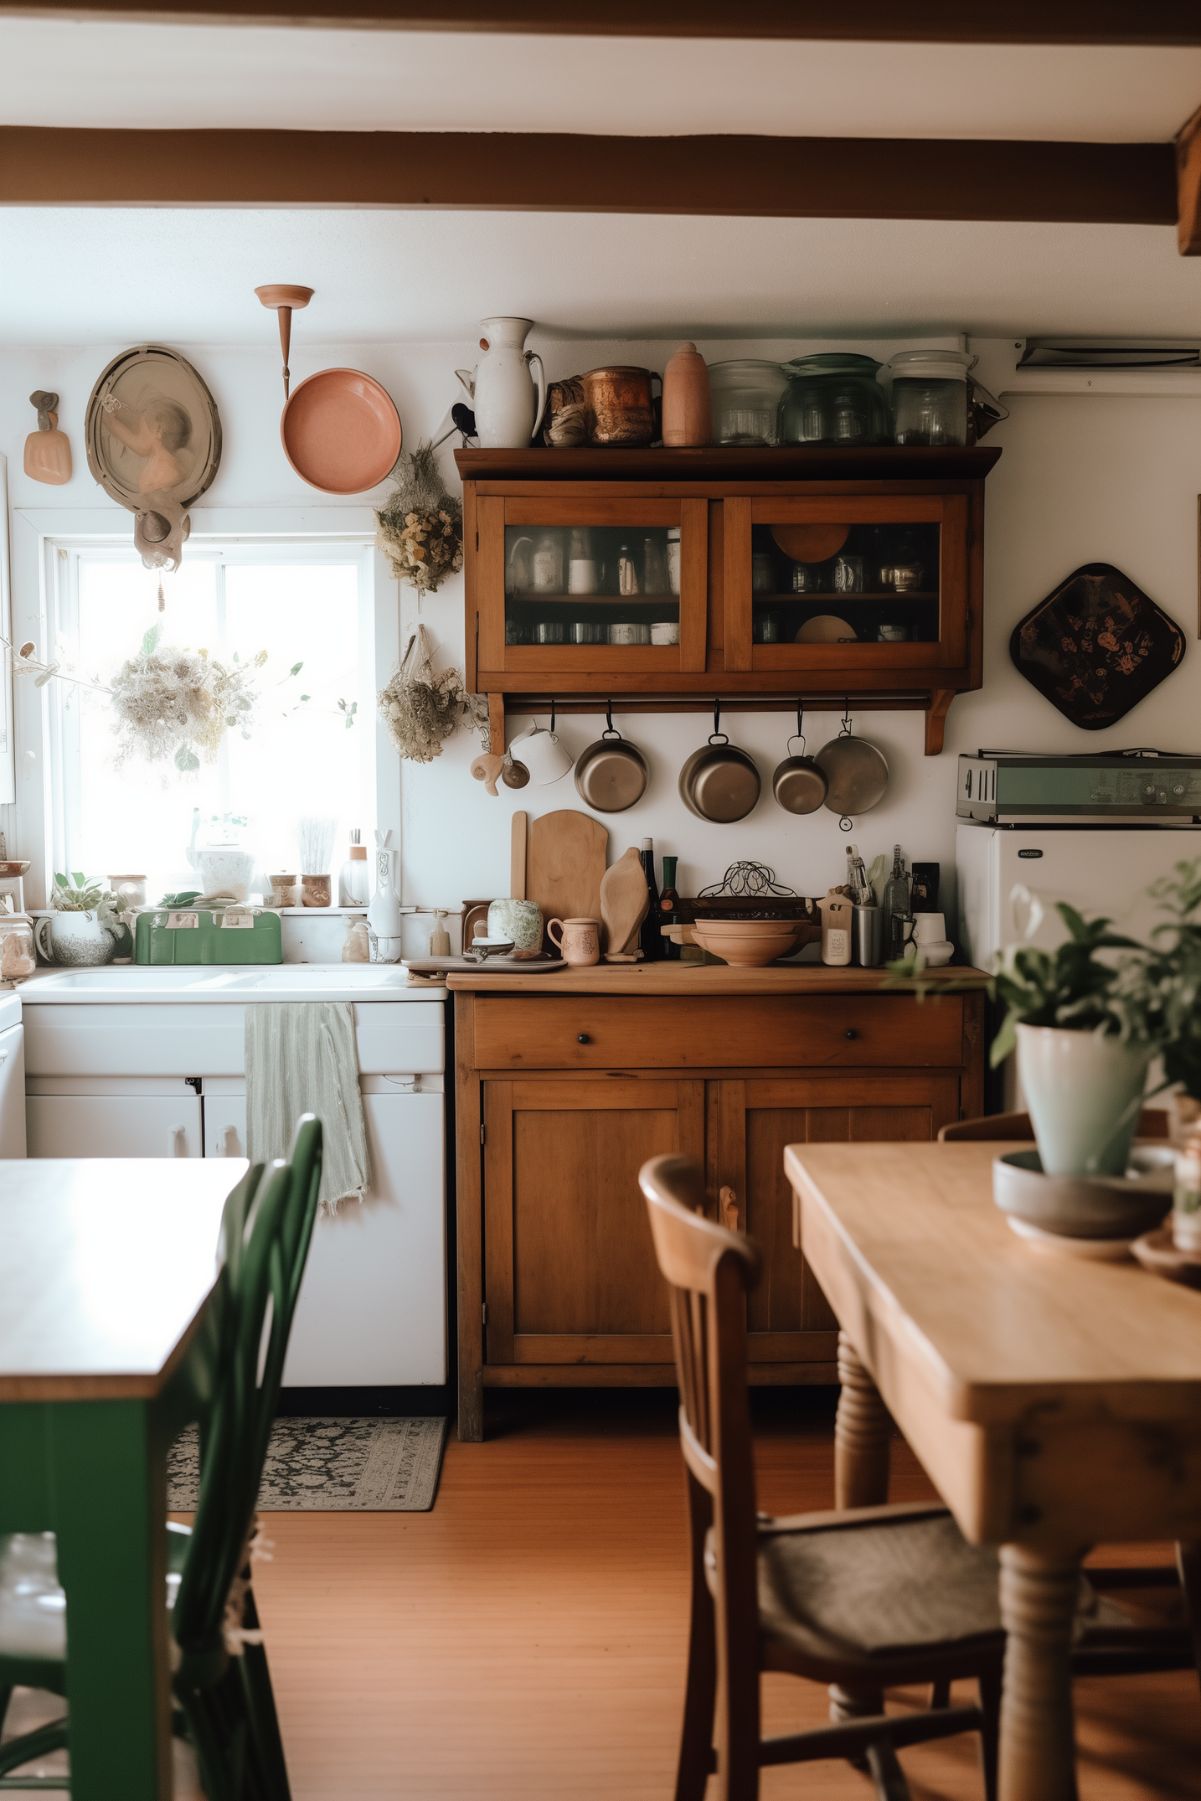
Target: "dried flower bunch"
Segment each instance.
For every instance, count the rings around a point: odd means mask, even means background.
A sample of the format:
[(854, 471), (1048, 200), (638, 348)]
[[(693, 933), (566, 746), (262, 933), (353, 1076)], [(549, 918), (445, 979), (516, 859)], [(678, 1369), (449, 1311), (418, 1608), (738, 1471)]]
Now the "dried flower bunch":
[(394, 577), (409, 583), (422, 593), (435, 591), (444, 577), (463, 568), (462, 507), (449, 493), (437, 469), (432, 445), (425, 440), (410, 454), (402, 457), (396, 487), (377, 514), (379, 546), (387, 556)]
[(267, 656), (263, 651), (245, 665), (236, 656), (228, 666), (204, 652), (159, 645), (160, 630), (157, 625), (145, 634), (138, 652), (123, 664), (112, 680), (110, 692), (118, 741), (118, 764), (136, 753), (150, 762), (172, 759), (179, 770), (190, 773), (199, 767), (201, 754), (212, 761), (228, 728), (249, 737), (258, 695), (254, 681)]
[(435, 671), (425, 628), (419, 625), (409, 642), (397, 672), (378, 696), (378, 707), (401, 758), (427, 764), (441, 753), (444, 741), (467, 719), (482, 729), (486, 721), (486, 706), (481, 697), (467, 693), (457, 668)]

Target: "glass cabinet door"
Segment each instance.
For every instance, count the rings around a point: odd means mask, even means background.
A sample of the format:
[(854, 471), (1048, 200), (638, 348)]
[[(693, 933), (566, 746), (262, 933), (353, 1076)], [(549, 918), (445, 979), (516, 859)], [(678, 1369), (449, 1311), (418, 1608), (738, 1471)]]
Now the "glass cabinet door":
[(967, 500), (957, 495), (821, 497), (731, 499), (724, 502), (725, 665), (728, 669), (897, 670), (961, 666), (967, 655), (966, 581)]
[(707, 501), (693, 500), (656, 502), (616, 496), (574, 497), (567, 494), (542, 500), (483, 497), (479, 503), (479, 669), (578, 680), (594, 676), (619, 685), (622, 672), (654, 673), (704, 669), (706, 643)]

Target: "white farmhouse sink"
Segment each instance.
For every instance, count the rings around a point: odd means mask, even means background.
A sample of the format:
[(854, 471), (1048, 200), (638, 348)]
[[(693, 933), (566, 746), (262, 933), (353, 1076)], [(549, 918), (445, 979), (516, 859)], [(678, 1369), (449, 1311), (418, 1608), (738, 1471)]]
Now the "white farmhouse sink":
[(130, 964), (39, 974), (22, 985), (20, 992), (23, 1005), (45, 1004), (198, 1003), (234, 1003), (317, 1000), (382, 1001), (427, 1000), (440, 998), (441, 989), (408, 986), (404, 965), (326, 964), (149, 967)]

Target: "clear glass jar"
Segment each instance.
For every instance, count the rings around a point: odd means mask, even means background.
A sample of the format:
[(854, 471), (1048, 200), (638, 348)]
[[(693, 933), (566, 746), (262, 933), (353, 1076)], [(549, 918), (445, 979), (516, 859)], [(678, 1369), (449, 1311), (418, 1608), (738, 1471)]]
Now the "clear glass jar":
[(848, 353), (823, 353), (796, 359), (785, 365), (787, 385), (779, 407), (779, 442), (786, 444), (850, 447), (888, 443), (892, 437), (892, 426), (887, 397), (875, 378), (880, 365), (870, 357)]
[(717, 443), (725, 445), (772, 446), (777, 443), (778, 413), (786, 378), (779, 364), (765, 359), (732, 359), (711, 364), (709, 370), (714, 436)]
[(962, 446), (968, 442), (968, 372), (977, 359), (969, 354), (956, 351), (919, 349), (897, 353), (890, 361), (895, 443), (904, 446)]
[(0, 912), (0, 982), (19, 981), (33, 974), (36, 966), (32, 921), (28, 915)]

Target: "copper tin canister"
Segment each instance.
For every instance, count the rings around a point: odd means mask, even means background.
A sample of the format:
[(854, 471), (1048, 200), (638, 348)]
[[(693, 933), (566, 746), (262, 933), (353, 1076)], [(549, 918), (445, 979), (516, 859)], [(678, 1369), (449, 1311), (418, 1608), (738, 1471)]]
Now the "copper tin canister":
[(589, 430), (589, 441), (595, 445), (637, 447), (651, 444), (656, 434), (652, 382), (662, 380), (656, 373), (644, 368), (628, 366), (614, 366), (591, 370), (582, 377)]

